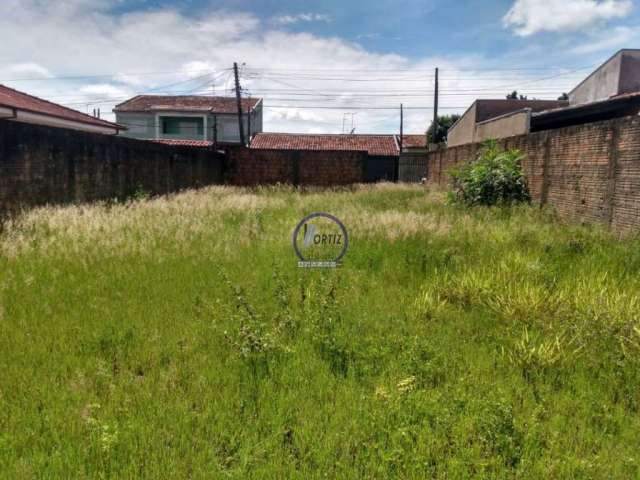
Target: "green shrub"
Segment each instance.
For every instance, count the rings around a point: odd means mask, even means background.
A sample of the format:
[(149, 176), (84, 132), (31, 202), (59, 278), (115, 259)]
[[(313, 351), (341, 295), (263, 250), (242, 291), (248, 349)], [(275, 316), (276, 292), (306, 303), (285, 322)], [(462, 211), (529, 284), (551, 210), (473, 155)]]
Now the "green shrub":
[(449, 172), (453, 180), (453, 191), (450, 195), (454, 201), (459, 201), (469, 205), (508, 205), (518, 202), (528, 202), (530, 198), (521, 166), (522, 153), (516, 149), (505, 151), (500, 149), (495, 141), (491, 140), (484, 143), (482, 149), (474, 162), (454, 169)]

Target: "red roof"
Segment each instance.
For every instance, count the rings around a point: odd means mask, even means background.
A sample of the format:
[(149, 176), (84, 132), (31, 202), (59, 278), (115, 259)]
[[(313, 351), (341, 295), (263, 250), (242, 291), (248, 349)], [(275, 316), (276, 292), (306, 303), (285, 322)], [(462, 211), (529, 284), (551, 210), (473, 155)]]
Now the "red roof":
[[(113, 112), (138, 112), (161, 111), (190, 111), (233, 114), (237, 113), (237, 101), (235, 97), (196, 96), (139, 95), (116, 106)], [(242, 105), (243, 111), (255, 108), (260, 101), (258, 98), (242, 98)]]
[(114, 123), (99, 119), (83, 113), (16, 90), (0, 84), (0, 106), (8, 107), (57, 118), (86, 124), (94, 126), (108, 127), (121, 130), (125, 128)]
[(313, 150), (342, 151), (364, 151), (373, 156), (399, 156), (398, 146), (394, 135), (328, 134), (297, 134), (275, 133), (259, 133), (254, 138), (251, 144), (251, 149)]
[(213, 141), (195, 140), (189, 140), (167, 139), (158, 139), (156, 140), (152, 140), (153, 142), (158, 143), (169, 145), (179, 146), (198, 147), (209, 147), (213, 146)]
[(403, 135), (403, 148), (426, 148), (426, 134), (421, 134), (415, 135)]

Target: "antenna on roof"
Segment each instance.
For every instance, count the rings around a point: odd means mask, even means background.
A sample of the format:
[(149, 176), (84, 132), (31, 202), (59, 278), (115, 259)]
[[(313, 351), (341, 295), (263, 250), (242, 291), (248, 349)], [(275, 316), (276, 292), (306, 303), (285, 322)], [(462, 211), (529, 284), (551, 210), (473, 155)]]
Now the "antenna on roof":
[(344, 114), (343, 112), (343, 117), (342, 134), (346, 134), (346, 119), (350, 114), (351, 118), (351, 130), (349, 134), (353, 134), (355, 132), (356, 128), (355, 119), (355, 115), (357, 115), (357, 112), (345, 112)]

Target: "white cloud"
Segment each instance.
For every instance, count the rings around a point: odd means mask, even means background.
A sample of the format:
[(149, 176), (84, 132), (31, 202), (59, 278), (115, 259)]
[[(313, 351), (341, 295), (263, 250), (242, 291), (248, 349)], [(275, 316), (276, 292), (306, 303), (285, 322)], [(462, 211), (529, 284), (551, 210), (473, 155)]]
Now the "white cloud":
[(52, 77), (51, 72), (43, 66), (33, 62), (29, 62), (27, 63), (21, 63), (8, 66), (7, 71), (14, 74), (26, 77), (48, 78)]
[(518, 36), (527, 36), (544, 31), (575, 31), (602, 21), (626, 17), (631, 12), (633, 5), (631, 0), (517, 0), (503, 18), (504, 27), (511, 28)]
[[(19, 76), (11, 67), (34, 64), (29, 73), (25, 70), (21, 77), (35, 77), (48, 72), (49, 79), (29, 82), (6, 82), (9, 86), (85, 111), (100, 107), (105, 118), (114, 119), (109, 113), (114, 105), (138, 93), (211, 93), (213, 85), (217, 94), (230, 94), (233, 82), (231, 67), (235, 61), (242, 65), (243, 86), (256, 96), (263, 96), (265, 103), (264, 130), (302, 132), (342, 132), (343, 112), (357, 111), (357, 131), (361, 133), (396, 133), (399, 128), (399, 103), (406, 105), (405, 133), (424, 132), (432, 117), (432, 110), (413, 108), (432, 106), (433, 66), (441, 67), (441, 113), (462, 112), (476, 98), (502, 97), (515, 87), (531, 97), (554, 98), (578, 82), (582, 74), (535, 83), (521, 89), (517, 84), (527, 85), (535, 78), (525, 73), (497, 73), (485, 70), (492, 62), (482, 56), (452, 58), (426, 57), (414, 61), (400, 55), (373, 53), (356, 43), (304, 33), (287, 32), (250, 14), (225, 11), (205, 11), (199, 16), (187, 15), (173, 9), (159, 9), (114, 15), (110, 11), (110, 2), (99, 0), (67, 0), (56, 2), (41, 0), (4, 0), (13, 7), (0, 9), (0, 72), (10, 72), (0, 77), (0, 82)], [(61, 78), (80, 75), (88, 76), (80, 81)], [(357, 106), (367, 106), (373, 110), (360, 110)], [(449, 95), (452, 90), (469, 92)], [(547, 91), (537, 92), (542, 84)]]
[(188, 78), (194, 78), (199, 77), (204, 74), (208, 72), (213, 72), (217, 71), (216, 65), (214, 63), (207, 61), (196, 60), (194, 61), (190, 61), (182, 65), (181, 70)]
[(314, 113), (296, 108), (275, 108), (267, 112), (266, 119), (274, 121), (283, 120), (290, 122), (300, 121), (305, 122), (313, 122), (319, 124), (328, 123), (329, 126), (333, 126), (330, 123), (326, 122), (322, 116)]
[(272, 21), (277, 25), (290, 25), (303, 22), (307, 23), (312, 22), (320, 22), (329, 23), (333, 20), (330, 15), (315, 13), (302, 13), (304, 14), (289, 15), (285, 15), (273, 18)]
[(131, 90), (120, 88), (110, 84), (94, 84), (84, 86), (79, 89), (79, 93), (86, 96), (89, 98), (94, 98), (98, 97), (111, 100), (120, 98), (131, 94)]
[(635, 43), (639, 37), (637, 28), (620, 26), (613, 29), (608, 29), (599, 31), (594, 34), (588, 39), (570, 50), (570, 53), (580, 55), (590, 54), (605, 51), (614, 51), (622, 47)]

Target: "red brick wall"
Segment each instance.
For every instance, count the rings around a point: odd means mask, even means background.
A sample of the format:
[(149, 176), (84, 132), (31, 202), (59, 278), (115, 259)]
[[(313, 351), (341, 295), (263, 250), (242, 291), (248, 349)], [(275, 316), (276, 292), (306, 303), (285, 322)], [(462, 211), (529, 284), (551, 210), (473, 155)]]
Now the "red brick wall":
[(309, 185), (324, 186), (347, 185), (362, 182), (364, 165), (367, 157), (366, 152), (266, 150), (257, 150), (234, 148), (228, 150), (226, 170), (226, 180), (230, 185), (249, 186), (282, 183), (297, 185)]
[(141, 190), (154, 194), (164, 194), (190, 188), (221, 183), (225, 157), (210, 150), (171, 146), (121, 137), (0, 120), (0, 214), (27, 207), (52, 203), (86, 202), (104, 199), (126, 198)]
[[(538, 202), (553, 205), (561, 216), (579, 221), (608, 223), (616, 230), (622, 232), (640, 229), (640, 117), (628, 117), (619, 119), (536, 133), (500, 140), (499, 144), (506, 148), (519, 148), (525, 155), (523, 166), (533, 199)], [(474, 144), (454, 147), (427, 154), (428, 181), (445, 186), (450, 180), (446, 172), (453, 166), (473, 160), (480, 146)]]

